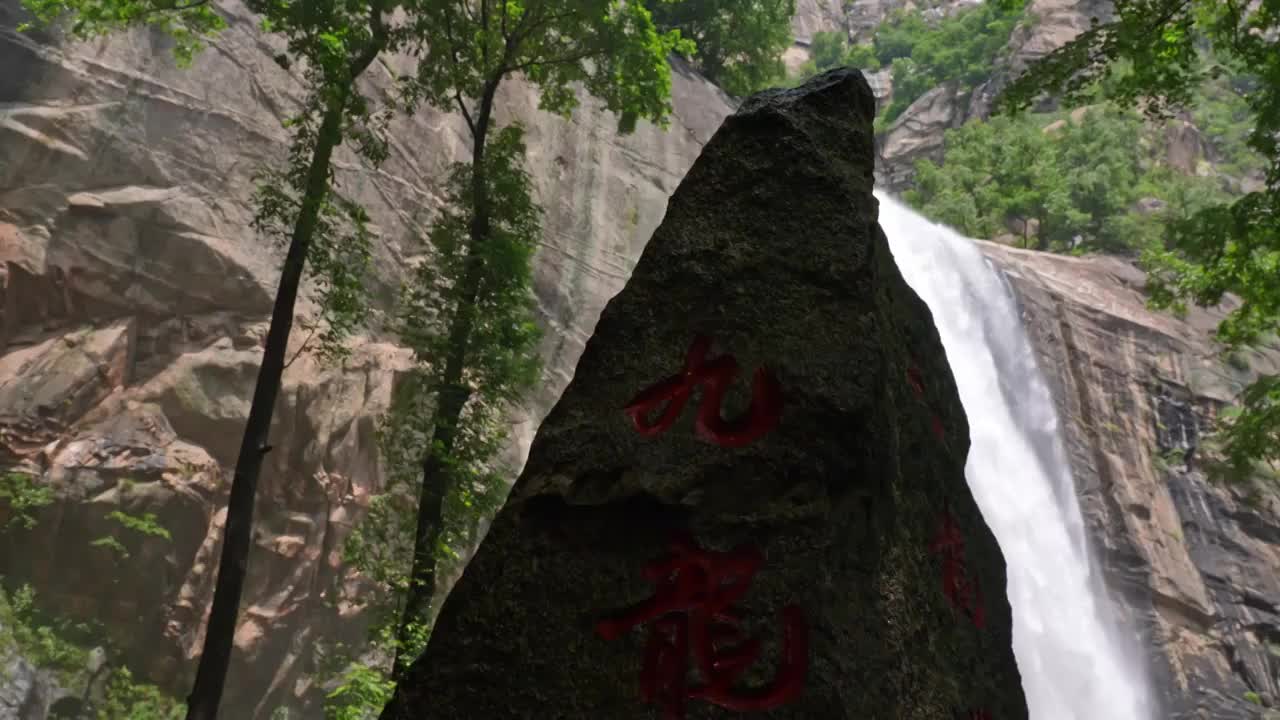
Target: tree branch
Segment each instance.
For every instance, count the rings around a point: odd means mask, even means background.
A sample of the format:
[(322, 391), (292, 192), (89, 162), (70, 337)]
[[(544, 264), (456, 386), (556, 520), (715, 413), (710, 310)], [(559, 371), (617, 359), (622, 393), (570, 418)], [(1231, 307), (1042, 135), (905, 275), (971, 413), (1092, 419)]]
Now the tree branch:
[(477, 129), (474, 121), (468, 110), (460, 90), (455, 90), (455, 99), (471, 133), (474, 139)]
[(585, 51), (553, 59), (536, 59), (517, 65), (505, 67), (503, 72), (522, 72), (532, 67), (539, 66), (548, 66), (574, 63), (591, 57), (599, 54), (603, 51)]
[(316, 332), (319, 326), (318, 321), (316, 324), (312, 325), (308, 334), (292, 358), (287, 361), (282, 368), (288, 369), (306, 349)]
[(364, 72), (377, 56), (385, 47), (388, 35), (388, 31), (383, 21), (382, 14), (386, 0), (376, 0), (371, 4), (369, 22), (371, 33), (369, 43), (364, 50), (348, 67), (349, 75), (352, 82)]
[[(458, 50), (458, 44), (454, 35), (452, 19), (452, 13), (446, 10), (444, 14), (445, 20), (445, 33), (450, 49), (450, 53), (453, 59), (455, 70), (462, 65)], [(462, 96), (461, 89), (457, 88), (454, 93), (454, 98), (473, 137), (475, 136), (476, 128), (473, 118), (469, 112)], [(467, 6), (464, 1), (463, 6)]]
[(529, 14), (530, 22), (526, 25), (523, 19), (520, 25), (513, 29), (512, 36), (512, 40), (516, 43), (522, 42), (536, 31), (541, 28), (568, 18), (572, 17), (577, 13), (571, 12), (557, 13), (544, 16)]

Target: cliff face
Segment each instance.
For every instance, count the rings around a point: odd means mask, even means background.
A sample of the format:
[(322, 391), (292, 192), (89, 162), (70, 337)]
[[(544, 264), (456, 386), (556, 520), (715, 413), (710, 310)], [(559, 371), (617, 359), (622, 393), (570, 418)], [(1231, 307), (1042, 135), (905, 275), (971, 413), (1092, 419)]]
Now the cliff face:
[[(251, 231), (253, 174), (263, 163), (280, 160), (287, 137), (280, 124), (300, 102), (300, 82), (270, 60), (276, 51), (241, 4), (219, 3), (231, 26), (186, 70), (175, 69), (169, 50), (146, 31), (87, 44), (62, 44), (18, 33), (18, 0), (0, 0), (0, 357), (0, 471), (20, 470), (57, 489), (59, 500), (39, 514), (37, 528), (0, 546), (0, 575), (33, 583), (39, 597), (67, 616), (101, 621), (129, 651), (130, 664), (142, 676), (182, 692), (187, 684), (212, 588), (228, 483), (246, 413), (282, 254)], [(287, 697), (306, 695), (313, 647), (320, 640), (357, 640), (362, 634), (358, 612), (325, 602), (337, 587), (358, 583), (341, 566), (338, 551), (371, 494), (384, 483), (373, 431), (407, 355), (383, 337), (362, 338), (345, 368), (324, 368), (305, 352), (287, 369), (259, 494), (257, 527), (226, 707), (230, 717), (265, 717)], [(547, 369), (540, 391), (514, 424), (513, 459), (521, 460), (538, 421), (563, 390), (604, 302), (620, 289), (684, 172), (731, 107), (724, 95), (697, 76), (677, 68), (673, 81), (675, 115), (667, 132), (646, 124), (628, 138), (615, 135), (616, 119), (590, 100), (568, 121), (537, 111), (537, 95), (526, 85), (511, 81), (500, 95), (501, 122), (520, 120), (528, 128), (529, 168), (546, 217), (534, 284), (546, 336), (542, 350)], [(341, 151), (336, 165), (339, 191), (364, 203), (377, 226), (379, 293), (388, 299), (436, 211), (448, 165), (469, 155), (461, 119), (429, 110), (393, 124), (391, 156), (376, 173)], [(107, 516), (114, 510), (155, 514), (172, 539), (136, 538)], [(129, 557), (89, 542), (118, 535)], [(379, 68), (368, 81), (383, 84), (389, 74)], [(302, 348), (306, 333), (298, 331), (290, 355)]]
[(1118, 259), (1055, 256), (984, 243), (985, 251), (1007, 274), (1022, 307), (1027, 328), (1057, 404), (1077, 490), (1105, 583), (1116, 601), (1145, 639), (1156, 695), (1165, 702), (1160, 718), (1240, 720), (1275, 717), (1280, 683), (1280, 499), (1274, 479), (1231, 488), (1209, 482), (1200, 459), (1205, 435), (1219, 409), (1257, 373), (1280, 373), (1280, 344), (1223, 362), (1207, 335), (1228, 308), (1191, 311), (1185, 321), (1147, 311), (1142, 293), (1143, 273)]

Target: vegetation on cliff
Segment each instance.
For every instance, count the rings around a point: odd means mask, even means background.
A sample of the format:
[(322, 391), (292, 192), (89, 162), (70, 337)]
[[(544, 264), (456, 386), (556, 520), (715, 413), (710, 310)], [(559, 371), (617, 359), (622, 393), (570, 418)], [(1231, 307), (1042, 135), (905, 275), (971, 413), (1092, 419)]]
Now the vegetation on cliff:
[[(8, 663), (15, 657), (25, 660), (35, 672), (47, 673), (62, 689), (79, 691), (79, 696), (66, 696), (53, 705), (67, 709), (65, 716), (98, 720), (175, 720), (182, 716), (182, 703), (157, 686), (136, 680), (124, 662), (125, 651), (99, 623), (67, 620), (52, 613), (36, 602), (36, 592), (29, 584), (13, 582), (0, 575), (0, 662), (14, 670)], [(0, 521), (0, 542), (14, 542), (28, 539), (22, 534), (37, 527), (40, 511), (56, 502), (52, 489), (26, 473), (11, 472), (0, 475), (0, 502), (5, 506)], [(117, 510), (109, 512), (106, 517), (128, 531), (168, 539), (168, 534), (150, 514), (138, 516)], [(89, 543), (127, 555), (132, 538), (119, 539), (112, 533)]]
[[(1179, 110), (1198, 106), (1208, 97), (1220, 102), (1222, 85), (1207, 84), (1226, 76), (1248, 110), (1225, 117), (1227, 142), (1247, 124), (1249, 129), (1245, 144), (1257, 161), (1237, 150), (1235, 162), (1257, 162), (1265, 176), (1261, 188), (1168, 217), (1161, 238), (1144, 249), (1143, 262), (1148, 270), (1152, 302), (1158, 307), (1184, 311), (1189, 302), (1212, 307), (1230, 293), (1242, 301), (1217, 328), (1217, 338), (1229, 349), (1260, 343), (1280, 331), (1280, 160), (1280, 5), (1236, 0), (1116, 0), (1114, 18), (1094, 26), (1032, 66), (1005, 89), (1000, 102), (1005, 111), (1024, 111), (1045, 95), (1061, 97), (1066, 104), (1080, 104), (1095, 84), (1108, 83), (1112, 99), (1123, 106), (1141, 108), (1150, 119), (1165, 120)], [(1226, 417), (1219, 431), (1228, 476), (1247, 477), (1259, 459), (1280, 467), (1280, 381), (1263, 376), (1242, 393), (1238, 410)], [(1212, 113), (1208, 120), (1224, 120), (1222, 113)]]
[(59, 709), (66, 708), (63, 717), (102, 720), (176, 720), (182, 717), (182, 703), (156, 686), (137, 681), (131, 672), (120, 660), (123, 651), (108, 640), (104, 631), (93, 623), (71, 622), (47, 614), (37, 607), (35, 591), (26, 584), (13, 587), (0, 576), (0, 661), (7, 661), (15, 655), (25, 659), (36, 671), (49, 674), (63, 689), (80, 692), (80, 697), (69, 696), (55, 703), (55, 718)]
[(1161, 130), (1145, 123), (1137, 113), (1115, 106), (1098, 93), (1089, 105), (1074, 112), (1037, 113), (1015, 117), (998, 116), (984, 122), (972, 122), (945, 134), (945, 163), (924, 159), (916, 163), (915, 187), (904, 194), (905, 200), (930, 218), (943, 222), (972, 237), (995, 238), (1012, 234), (1022, 246), (1060, 252), (1105, 252), (1133, 257), (1159, 239), (1169, 218), (1188, 215), (1227, 197), (1227, 193), (1212, 179), (1183, 174), (1163, 160), (1164, 140)]
[[(1057, 252), (1106, 252), (1137, 258), (1149, 273), (1152, 305), (1182, 312), (1188, 303), (1215, 305), (1229, 292), (1244, 300), (1217, 329), (1226, 351), (1272, 339), (1280, 329), (1280, 106), (1280, 9), (1267, 4), (1197, 0), (1119, 0), (1114, 20), (1099, 24), (1040, 61), (1002, 90), (999, 107), (1005, 116), (971, 118), (964, 126), (946, 131), (943, 158), (918, 160), (913, 186), (903, 198), (926, 215), (975, 237), (1009, 237), (1026, 246)], [(891, 67), (893, 96), (876, 121), (883, 131), (925, 92), (951, 82), (961, 94), (990, 79), (1017, 22), (1036, 22), (1023, 0), (997, 0), (929, 19), (920, 10), (896, 11), (875, 30), (872, 43), (848, 47), (844, 33), (817, 33), (802, 77), (843, 63), (867, 69)], [(1249, 475), (1260, 459), (1280, 468), (1280, 382), (1264, 377), (1243, 392), (1212, 440), (1224, 461), (1210, 466), (1238, 479)], [(1165, 121), (1185, 119), (1198, 128), (1212, 160), (1207, 167), (1174, 167), (1169, 163)]]
[(971, 90), (991, 76), (995, 61), (1003, 51), (1015, 26), (1024, 16), (1025, 0), (1013, 0), (1004, 4), (986, 2), (944, 18), (936, 24), (928, 24), (918, 12), (896, 12), (877, 30), (874, 45), (876, 58), (882, 66), (892, 64), (893, 98), (879, 122), (886, 124), (896, 119), (916, 100), (934, 87), (953, 82), (959, 92)]
[(871, 43), (850, 45), (844, 32), (816, 32), (810, 44), (810, 59), (791, 82), (797, 83), (814, 74), (843, 65), (869, 70), (891, 67), (893, 94), (890, 104), (877, 115), (877, 127), (882, 130), (899, 117), (914, 102), (931, 89), (952, 82), (958, 92), (967, 92), (988, 79), (1015, 26), (1024, 16), (1024, 0), (1019, 0), (1006, 6), (984, 3), (943, 17), (935, 22), (926, 21), (919, 11), (895, 10), (877, 29)]
[(781, 81), (786, 74), (780, 55), (792, 42), (790, 22), (795, 12), (795, 0), (644, 0), (659, 31), (676, 30), (693, 44), (683, 46), (680, 52), (691, 60), (701, 73), (731, 94), (743, 96)]

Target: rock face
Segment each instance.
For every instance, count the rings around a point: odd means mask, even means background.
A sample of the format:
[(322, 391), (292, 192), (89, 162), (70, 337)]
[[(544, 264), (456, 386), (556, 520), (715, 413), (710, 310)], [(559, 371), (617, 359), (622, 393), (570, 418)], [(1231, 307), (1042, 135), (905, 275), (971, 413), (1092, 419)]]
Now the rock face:
[(45, 720), (53, 702), (56, 689), (53, 679), (20, 657), (6, 656), (0, 659), (0, 672), (4, 673), (5, 682), (0, 687), (0, 717), (9, 718), (16, 720)]
[(1141, 271), (1116, 258), (1066, 258), (984, 243), (984, 250), (1007, 274), (1022, 307), (1028, 332), (1056, 399), (1080, 499), (1108, 588), (1144, 634), (1157, 695), (1166, 703), (1158, 717), (1174, 720), (1240, 720), (1276, 717), (1280, 697), (1280, 501), (1274, 482), (1247, 487), (1225, 487), (1207, 481), (1201, 447), (1217, 411), (1259, 373), (1280, 373), (1280, 345), (1224, 363), (1207, 337), (1226, 309), (1192, 310), (1185, 322), (1146, 310)]
[[(835, 69), (792, 91), (776, 90), (753, 95), (717, 132), (681, 184), (628, 284), (605, 309), (566, 392), (538, 432), (524, 471), (480, 550), (445, 603), (428, 647), (382, 718), (653, 718), (659, 711), (641, 702), (640, 687), (651, 687), (654, 705), (683, 704), (686, 653), (727, 661), (731, 669), (700, 677), (710, 687), (690, 692), (688, 718), (736, 717), (706, 697), (737, 711), (768, 706), (769, 690), (753, 694), (729, 686), (769, 687), (787, 700), (768, 714), (777, 718), (952, 718), (979, 711), (1014, 720), (1028, 716), (1013, 655), (1003, 559), (962, 477), (968, 428), (929, 311), (900, 276), (878, 225), (872, 187), (872, 93), (860, 73)], [(737, 669), (706, 635), (741, 621), (766, 647), (758, 662)], [(719, 376), (727, 354), (755, 374), (751, 400), (730, 396), (724, 412), (742, 419), (724, 421), (718, 397), (733, 370)], [(677, 564), (694, 545), (730, 555), (704, 566), (644, 567), (684, 531), (686, 546), (670, 545)], [(962, 570), (939, 558), (948, 519), (966, 542)], [(662, 409), (663, 389), (676, 393), (692, 377), (704, 384), (682, 414), (683, 400)], [(641, 389), (674, 374), (673, 383), (639, 396), (633, 421), (622, 410)], [(954, 570), (966, 583), (952, 608), (943, 587)], [(646, 645), (640, 625), (662, 615)], [(739, 616), (717, 614), (729, 603), (742, 607)], [(751, 582), (732, 593), (719, 582)]]
[(796, 0), (796, 11), (791, 23), (792, 33), (796, 40), (807, 45), (812, 41), (813, 35), (819, 32), (833, 32), (845, 30), (846, 12), (840, 0)]
[(965, 116), (960, 104), (963, 95), (951, 82), (932, 89), (911, 104), (884, 134), (877, 139), (877, 156), (876, 175), (877, 185), (893, 190), (899, 190), (909, 186), (914, 175), (914, 163), (920, 159), (927, 158), (938, 161), (942, 155), (945, 130), (963, 125)]
[[(253, 172), (282, 158), (287, 136), (279, 122), (299, 106), (302, 83), (271, 60), (281, 49), (243, 6), (232, 0), (216, 3), (230, 25), (187, 70), (177, 69), (161, 37), (142, 31), (86, 44), (15, 32), (22, 18), (18, 0), (0, 0), (0, 472), (22, 470), (60, 493), (30, 535), (0, 540), (0, 574), (31, 583), (50, 609), (73, 619), (105, 621), (119, 636), (139, 677), (185, 694), (212, 586), (229, 473), (243, 427), (279, 266), (279, 254), (251, 230)], [(258, 527), (224, 710), (228, 717), (266, 719), (275, 706), (317, 696), (309, 679), (317, 645), (363, 636), (359, 607), (329, 605), (339, 588), (361, 588), (341, 564), (339, 550), (370, 496), (384, 486), (373, 430), (407, 358), (387, 337), (360, 338), (353, 359), (341, 368), (323, 368), (305, 351), (287, 370), (257, 504)], [(537, 423), (559, 396), (605, 301), (621, 287), (685, 169), (731, 108), (724, 94), (677, 63), (670, 130), (645, 124), (627, 138), (615, 134), (616, 119), (588, 97), (571, 121), (538, 112), (536, 92), (514, 79), (500, 92), (499, 120), (523, 122), (545, 230), (535, 276), (547, 370), (538, 393), (514, 420), (511, 459), (519, 464)], [(461, 118), (425, 110), (393, 121), (390, 157), (376, 173), (340, 149), (335, 169), (340, 191), (368, 207), (379, 239), (375, 262), (379, 296), (388, 300), (438, 209), (448, 165), (469, 155)], [(136, 537), (107, 517), (112, 511), (155, 514), (172, 539)], [(128, 559), (88, 543), (109, 534), (130, 548)], [(365, 79), (371, 92), (387, 82), (381, 71)], [(289, 356), (303, 348), (307, 333), (298, 331)]]

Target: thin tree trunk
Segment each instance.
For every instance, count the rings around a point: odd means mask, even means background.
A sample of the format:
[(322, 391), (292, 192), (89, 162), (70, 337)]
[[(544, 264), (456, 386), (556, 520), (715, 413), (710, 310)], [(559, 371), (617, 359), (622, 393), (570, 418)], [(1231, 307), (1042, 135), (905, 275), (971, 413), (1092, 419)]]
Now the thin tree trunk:
[[(314, 236), (327, 187), (333, 152), (343, 139), (342, 123), (352, 93), (348, 84), (328, 101), (312, 155), (304, 194), (282, 270), (266, 342), (232, 482), (214, 596), (193, 688), (188, 698), (186, 720), (215, 720), (225, 684), (250, 550), (256, 488), (265, 455), (271, 449), (268, 440), (275, 402), (279, 393), (298, 292), (310, 244)], [(349, 66), (351, 84), (370, 65), (386, 44), (386, 34), (378, 5), (371, 10), (372, 36), (368, 48)]]
[(296, 300), (308, 250), (317, 225), (321, 199), (325, 193), (332, 152), (341, 140), (341, 124), (346, 97), (344, 92), (341, 103), (334, 103), (326, 110), (312, 158), (303, 205), (296, 223), (283, 268), (249, 414), (236, 465), (229, 499), (223, 543), (214, 596), (195, 682), (188, 700), (187, 720), (214, 720), (224, 687), (249, 553), (256, 487), (265, 455), (270, 449), (268, 438), (275, 402), (280, 388), (288, 340), (293, 323)]
[(498, 80), (486, 84), (472, 129), (473, 133), (472, 200), (473, 217), (469, 229), (469, 242), (457, 313), (450, 327), (447, 356), (431, 439), (422, 460), (422, 482), (415, 537), (414, 554), (408, 593), (397, 631), (397, 643), (392, 675), (397, 684), (406, 678), (409, 667), (416, 657), (404, 650), (411, 644), (414, 626), (427, 620), (434, 594), (437, 573), (435, 549), (443, 523), (443, 503), (453, 486), (446, 460), (454, 448), (460, 416), (471, 392), (462, 382), (462, 374), (468, 359), (469, 344), (475, 318), (475, 301), (479, 293), (483, 268), (479, 263), (477, 248), (487, 241), (490, 229), (487, 180), (484, 165), (485, 142)]

